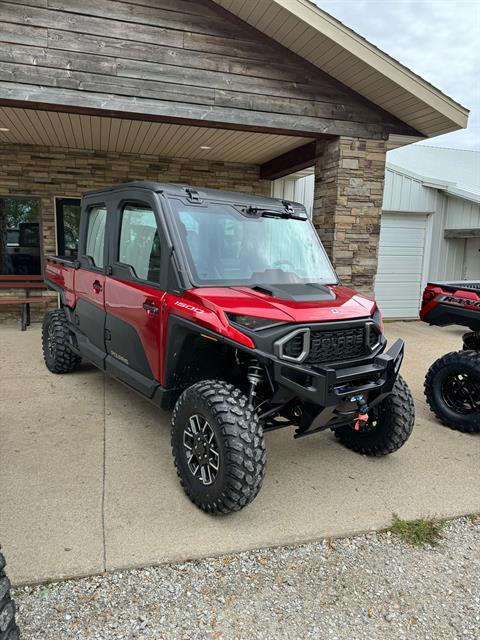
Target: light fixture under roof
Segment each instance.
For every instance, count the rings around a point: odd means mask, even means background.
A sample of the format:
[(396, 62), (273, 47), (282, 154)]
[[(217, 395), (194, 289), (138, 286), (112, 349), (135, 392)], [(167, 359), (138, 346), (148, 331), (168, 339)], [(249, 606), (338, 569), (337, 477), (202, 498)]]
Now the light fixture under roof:
[(199, 147), (201, 148), (199, 149), (206, 150), (210, 150), (212, 147), (211, 146), (203, 145)]
[(8, 132), (11, 130), (8, 128), (4, 127), (0, 127), (0, 132)]

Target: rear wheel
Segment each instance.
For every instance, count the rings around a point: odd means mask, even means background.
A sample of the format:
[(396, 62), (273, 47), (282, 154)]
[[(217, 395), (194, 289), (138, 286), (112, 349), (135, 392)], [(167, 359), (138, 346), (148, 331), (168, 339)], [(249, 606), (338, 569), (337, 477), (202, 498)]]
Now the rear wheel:
[(431, 409), (442, 423), (451, 428), (464, 432), (480, 432), (480, 353), (473, 350), (462, 351), (450, 353), (437, 360), (430, 368), (425, 378), (425, 393), (427, 401)]
[(58, 309), (47, 313), (44, 317), (42, 331), (42, 341), (44, 361), (50, 372), (58, 374), (71, 372), (76, 369), (81, 363), (81, 358), (70, 349), (68, 322), (64, 309)]
[(219, 381), (203, 381), (190, 386), (180, 397), (175, 406), (172, 421), (172, 449), (175, 463), (181, 483), (188, 497), (201, 509), (212, 514), (227, 514), (241, 509), (251, 502), (259, 492), (264, 477), (266, 460), (263, 430), (256, 415), (248, 405), (247, 398), (232, 385)]
[(359, 453), (374, 456), (383, 456), (394, 452), (404, 445), (410, 436), (413, 429), (415, 418), (414, 402), (410, 390), (404, 380), (400, 375), (396, 381), (391, 394), (370, 410), (368, 422), (358, 430), (354, 430), (354, 424), (334, 429), (335, 436), (347, 447)]
[(18, 640), (19, 636), (19, 631), (15, 621), (15, 604), (10, 595), (10, 582), (5, 573), (5, 557), (0, 552), (0, 640)]

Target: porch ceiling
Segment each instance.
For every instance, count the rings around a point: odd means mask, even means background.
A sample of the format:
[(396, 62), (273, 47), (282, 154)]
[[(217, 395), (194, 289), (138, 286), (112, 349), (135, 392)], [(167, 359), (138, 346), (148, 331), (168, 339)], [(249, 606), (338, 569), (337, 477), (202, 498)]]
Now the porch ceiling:
[(78, 149), (140, 154), (164, 157), (175, 157), (202, 160), (262, 164), (311, 140), (310, 138), (224, 129), (172, 124), (59, 112), (8, 107), (0, 107), (0, 143), (40, 145)]

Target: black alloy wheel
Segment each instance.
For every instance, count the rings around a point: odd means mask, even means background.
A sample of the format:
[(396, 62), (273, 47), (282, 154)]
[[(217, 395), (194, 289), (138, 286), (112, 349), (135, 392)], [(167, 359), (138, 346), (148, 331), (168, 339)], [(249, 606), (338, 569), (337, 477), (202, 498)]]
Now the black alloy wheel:
[(430, 367), (425, 379), (425, 396), (431, 410), (443, 424), (453, 429), (465, 432), (480, 432), (480, 352), (475, 350), (464, 350), (457, 352), (452, 352), (440, 358)]
[(480, 411), (480, 378), (475, 381), (474, 377), (466, 373), (459, 372), (448, 376), (444, 379), (442, 386), (442, 395), (445, 402), (450, 408), (459, 413), (464, 414), (473, 414)]
[(205, 486), (211, 485), (216, 479), (219, 469), (220, 455), (217, 440), (214, 431), (205, 417), (199, 414), (194, 414), (188, 419), (188, 423), (184, 429), (183, 434), (183, 444), (187, 461), (188, 467), (193, 477), (197, 478)]

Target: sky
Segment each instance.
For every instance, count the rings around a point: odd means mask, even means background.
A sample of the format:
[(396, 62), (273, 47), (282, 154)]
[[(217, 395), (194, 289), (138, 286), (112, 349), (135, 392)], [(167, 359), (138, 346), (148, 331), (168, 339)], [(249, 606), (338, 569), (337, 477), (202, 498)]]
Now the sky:
[(454, 148), (480, 150), (480, 0), (315, 0), (316, 4), (375, 45), (396, 59), (452, 98), (470, 110), (469, 123), (467, 130), (451, 133), (426, 141), (430, 145)]

